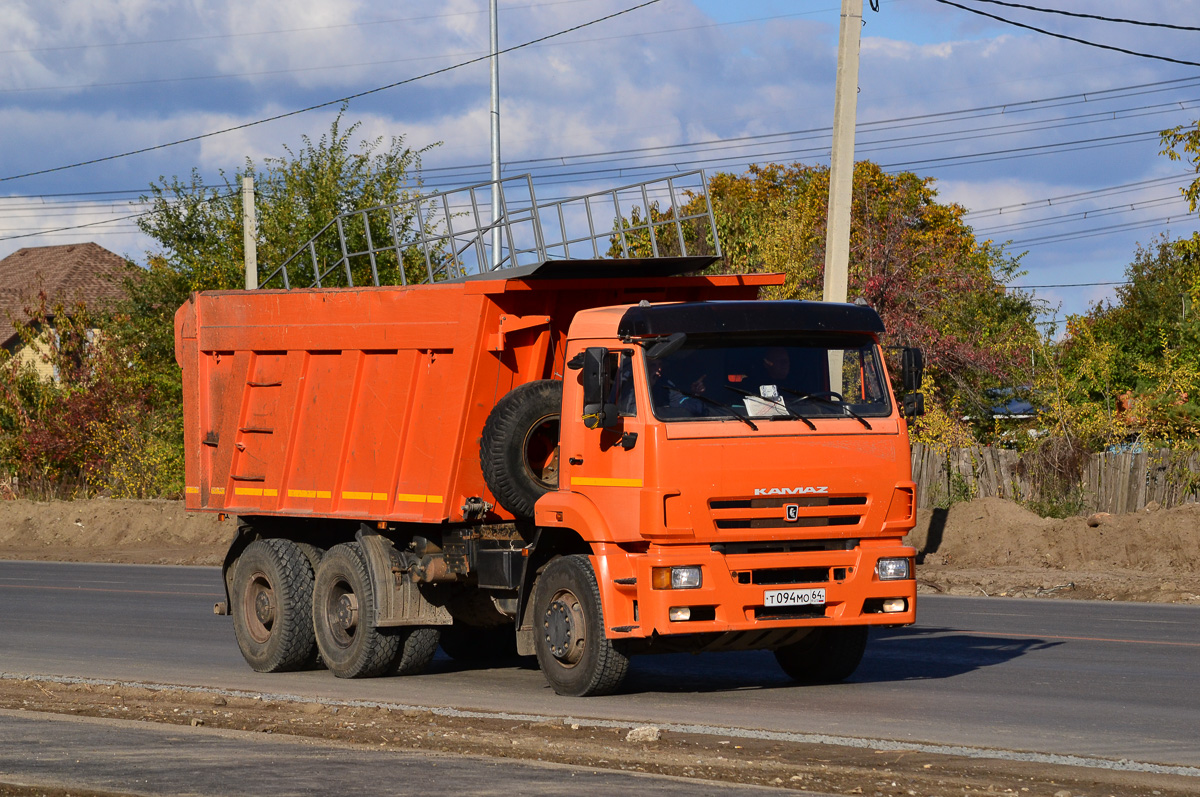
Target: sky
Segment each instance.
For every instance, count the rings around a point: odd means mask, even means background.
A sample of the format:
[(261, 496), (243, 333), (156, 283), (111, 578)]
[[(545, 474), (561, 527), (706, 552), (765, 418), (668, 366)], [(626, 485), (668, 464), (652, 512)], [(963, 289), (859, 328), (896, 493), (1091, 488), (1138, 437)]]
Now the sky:
[[(55, 0), (8, 0), (0, 15), (0, 258), (22, 247), (94, 241), (141, 264), (154, 244), (128, 219), (151, 184), (195, 171), (210, 185), (252, 160), (283, 156), (328, 131), (340, 98), (407, 81), (350, 101), (346, 115), (364, 139), (402, 135), (412, 148), (438, 144), (424, 155), (422, 176), (428, 189), (483, 182), (489, 178), (489, 71), (488, 52), (488, 0), (340, 0)], [(1200, 120), (1200, 67), (1161, 60), (1200, 61), (1200, 32), (1068, 16), (974, 0), (955, 0), (959, 5), (1027, 26), (1143, 55), (1098, 48), (996, 20), (935, 0), (869, 0), (864, 4), (855, 157), (934, 179), (940, 200), (962, 204), (977, 238), (1004, 243), (1027, 273), (1013, 281), (1048, 302), (1047, 320), (1085, 311), (1119, 284), (1139, 245), (1200, 230), (1179, 191), (1196, 176), (1191, 166), (1162, 157), (1159, 130)], [(635, 9), (646, 0), (501, 0), (500, 59), (501, 145), (504, 175), (532, 174), (539, 198), (572, 195), (693, 169), (742, 173), (751, 163), (829, 162), (840, 11), (840, 0), (660, 0)], [(1194, 4), (1183, 0), (1033, 0), (1025, 5), (1152, 23), (1200, 26)]]

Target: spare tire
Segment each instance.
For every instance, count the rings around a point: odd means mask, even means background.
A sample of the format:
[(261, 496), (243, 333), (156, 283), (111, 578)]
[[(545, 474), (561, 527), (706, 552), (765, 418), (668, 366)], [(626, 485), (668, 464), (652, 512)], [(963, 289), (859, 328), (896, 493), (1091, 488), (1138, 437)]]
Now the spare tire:
[(486, 421), (481, 439), (480, 456), (481, 467), (487, 485), (500, 505), (518, 518), (532, 518), (535, 503), (540, 497), (558, 487), (558, 448), (563, 384), (557, 380), (540, 380), (521, 385), (513, 389), (496, 404)]

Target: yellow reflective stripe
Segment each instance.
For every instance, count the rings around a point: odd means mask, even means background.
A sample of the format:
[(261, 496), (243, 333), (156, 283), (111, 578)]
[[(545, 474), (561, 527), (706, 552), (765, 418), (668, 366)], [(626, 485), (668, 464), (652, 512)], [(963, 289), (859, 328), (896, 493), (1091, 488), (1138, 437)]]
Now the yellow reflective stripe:
[(192, 486), (185, 487), (185, 492), (188, 494), (200, 494), (200, 488)]
[(425, 503), (439, 504), (443, 503), (443, 497), (438, 495), (408, 494), (402, 493), (397, 495), (397, 501), (402, 502)]
[(288, 497), (299, 498), (321, 498), (326, 499), (331, 498), (331, 491), (307, 490), (295, 490), (289, 489), (287, 492)]
[(223, 487), (212, 487), (209, 492), (214, 495), (223, 495), (226, 493), (226, 489)]
[[(249, 488), (237, 487), (235, 490), (235, 495), (258, 497), (274, 497), (278, 495), (277, 489), (267, 488)], [(217, 493), (218, 489), (214, 487), (213, 492)], [(220, 489), (220, 493), (224, 493), (224, 489)]]
[(625, 487), (643, 487), (643, 480), (634, 478), (610, 478), (588, 477), (572, 477), (571, 482), (572, 486), (602, 486)]

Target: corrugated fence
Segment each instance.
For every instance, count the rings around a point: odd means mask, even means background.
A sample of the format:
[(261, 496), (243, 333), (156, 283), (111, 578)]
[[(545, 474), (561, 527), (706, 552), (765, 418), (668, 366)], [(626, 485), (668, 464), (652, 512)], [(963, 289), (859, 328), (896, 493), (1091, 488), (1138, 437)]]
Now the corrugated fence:
[[(1164, 507), (1200, 501), (1200, 455), (1192, 451), (1174, 452), (1168, 448), (1155, 451), (1092, 454), (1085, 464), (1079, 485), (1083, 511), (1121, 513), (1138, 511), (1153, 501)], [(1046, 500), (1047, 496), (1038, 495), (1031, 480), (1019, 472), (1020, 453), (1011, 450), (985, 447), (952, 449), (947, 453), (916, 444), (912, 448), (912, 471), (918, 486), (918, 507), (944, 506), (951, 500), (993, 496), (1024, 502)]]

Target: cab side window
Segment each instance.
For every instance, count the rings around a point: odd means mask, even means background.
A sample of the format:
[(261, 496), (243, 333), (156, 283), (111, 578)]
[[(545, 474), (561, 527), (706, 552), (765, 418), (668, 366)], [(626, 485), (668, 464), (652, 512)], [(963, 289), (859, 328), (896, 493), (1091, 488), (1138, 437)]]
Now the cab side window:
[(608, 401), (618, 406), (618, 412), (621, 417), (637, 416), (636, 403), (633, 384), (632, 355), (630, 352), (614, 351), (608, 353), (608, 372), (611, 376), (612, 381), (607, 391)]

